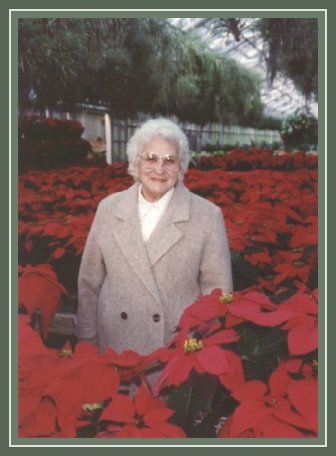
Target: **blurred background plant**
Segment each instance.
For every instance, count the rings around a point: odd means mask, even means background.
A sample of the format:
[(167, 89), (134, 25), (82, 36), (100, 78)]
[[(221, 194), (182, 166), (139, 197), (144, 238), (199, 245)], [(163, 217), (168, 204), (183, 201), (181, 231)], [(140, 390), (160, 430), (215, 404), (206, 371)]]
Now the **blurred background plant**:
[(318, 124), (317, 119), (313, 116), (304, 112), (297, 112), (287, 117), (282, 124), (281, 134), (285, 147), (289, 149), (312, 150), (316, 150), (318, 142)]

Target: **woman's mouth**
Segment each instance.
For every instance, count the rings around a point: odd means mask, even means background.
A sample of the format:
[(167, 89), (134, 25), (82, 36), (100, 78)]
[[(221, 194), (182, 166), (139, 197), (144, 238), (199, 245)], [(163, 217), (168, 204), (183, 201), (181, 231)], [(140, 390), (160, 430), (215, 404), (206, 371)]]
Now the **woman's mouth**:
[(166, 179), (162, 178), (151, 178), (152, 181), (157, 182), (161, 182), (162, 183), (166, 181)]

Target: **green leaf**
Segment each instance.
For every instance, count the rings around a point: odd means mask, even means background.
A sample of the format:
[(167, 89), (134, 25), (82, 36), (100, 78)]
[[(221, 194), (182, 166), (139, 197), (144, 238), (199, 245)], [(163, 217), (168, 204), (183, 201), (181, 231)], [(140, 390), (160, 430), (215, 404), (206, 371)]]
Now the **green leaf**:
[(94, 425), (90, 424), (79, 428), (77, 430), (77, 437), (90, 438), (95, 437), (95, 436), (97, 432), (97, 427)]
[[(202, 422), (204, 418), (210, 411), (210, 405), (214, 392), (211, 395), (211, 400), (208, 396), (205, 400), (202, 393), (196, 392), (194, 388), (188, 384), (183, 384), (173, 389), (168, 399), (168, 407), (176, 411), (171, 420), (173, 423), (183, 427), (188, 435), (194, 435), (196, 426), (197, 428)], [(203, 377), (200, 374), (199, 377)]]
[(281, 348), (283, 353), (283, 349), (286, 344), (287, 337), (287, 333), (278, 329), (274, 329), (272, 330), (268, 329), (268, 330), (260, 340), (260, 347), (257, 351), (255, 357), (259, 357), (263, 356), (267, 354), (271, 354), (280, 350)]
[(168, 407), (176, 411), (172, 419), (173, 423), (183, 426), (186, 424), (190, 409), (190, 404), (192, 393), (192, 387), (186, 384), (183, 384), (173, 389), (169, 396), (168, 401)]
[(260, 349), (260, 341), (258, 336), (255, 330), (247, 327), (243, 327), (239, 329), (240, 338), (236, 345), (237, 349), (239, 353), (244, 359), (248, 359), (253, 357), (257, 355), (257, 354)]
[(289, 299), (289, 298), (297, 292), (298, 291), (292, 288), (287, 288), (272, 296), (270, 296), (271, 301), (276, 304), (279, 304), (285, 300)]

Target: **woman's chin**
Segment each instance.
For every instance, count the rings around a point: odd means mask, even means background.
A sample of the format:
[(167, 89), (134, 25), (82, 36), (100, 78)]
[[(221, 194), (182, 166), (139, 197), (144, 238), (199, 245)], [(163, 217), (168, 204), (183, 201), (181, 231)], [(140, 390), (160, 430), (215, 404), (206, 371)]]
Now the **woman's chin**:
[(159, 199), (171, 188), (167, 183), (166, 181), (158, 180), (154, 179), (150, 181), (150, 185), (145, 186), (144, 184), (143, 187), (143, 192), (142, 190), (144, 197), (148, 200), (154, 200), (154, 201)]

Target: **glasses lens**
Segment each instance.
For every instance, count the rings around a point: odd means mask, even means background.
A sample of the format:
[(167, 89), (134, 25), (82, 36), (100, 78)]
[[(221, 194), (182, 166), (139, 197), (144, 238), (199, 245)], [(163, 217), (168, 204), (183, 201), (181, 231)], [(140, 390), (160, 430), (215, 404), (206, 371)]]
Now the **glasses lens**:
[(174, 169), (178, 167), (178, 156), (168, 155), (162, 158), (164, 166), (169, 169)]
[(142, 157), (147, 166), (154, 166), (158, 163), (159, 159), (159, 157), (157, 155), (149, 153), (147, 153), (142, 156)]
[(144, 163), (147, 168), (154, 168), (161, 160), (165, 169), (170, 170), (176, 170), (179, 166), (179, 159), (177, 156), (173, 155), (169, 155), (159, 156), (155, 154), (151, 153), (146, 153), (142, 155), (142, 158)]

